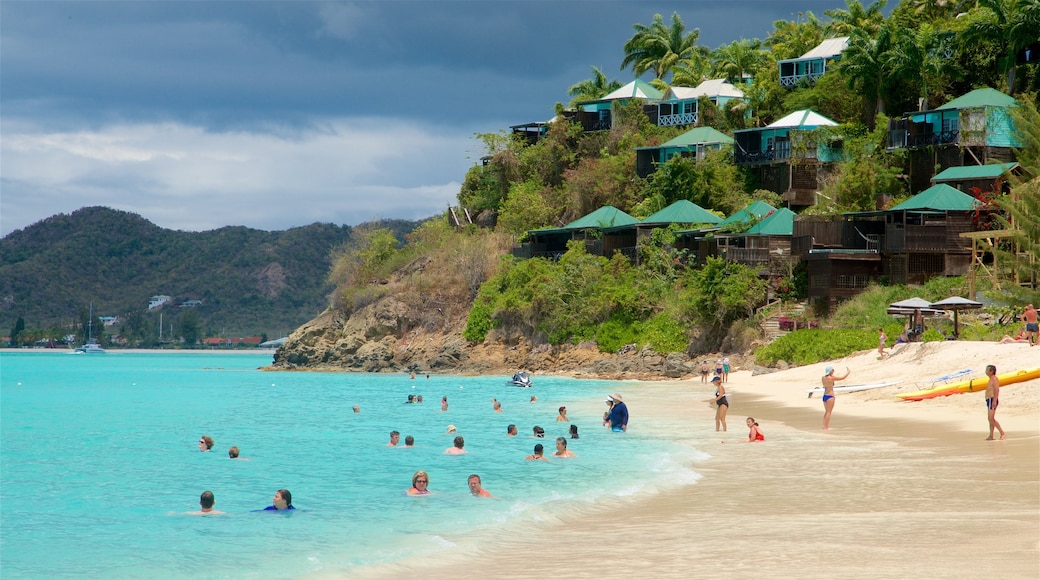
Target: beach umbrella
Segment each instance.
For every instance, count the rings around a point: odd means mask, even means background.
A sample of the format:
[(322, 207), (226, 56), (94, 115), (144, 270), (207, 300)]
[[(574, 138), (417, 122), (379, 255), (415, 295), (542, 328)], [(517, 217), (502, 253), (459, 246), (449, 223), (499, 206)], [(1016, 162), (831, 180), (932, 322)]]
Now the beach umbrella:
[(923, 309), (932, 307), (931, 303), (918, 297), (913, 297), (908, 299), (893, 303), (889, 305), (892, 308), (915, 309)]
[(959, 310), (976, 309), (982, 308), (983, 304), (979, 302), (971, 300), (958, 296), (953, 296), (931, 304), (929, 307), (946, 310), (952, 310), (954, 313), (954, 324), (955, 322), (954, 336), (959, 338), (959, 325), (958, 314)]

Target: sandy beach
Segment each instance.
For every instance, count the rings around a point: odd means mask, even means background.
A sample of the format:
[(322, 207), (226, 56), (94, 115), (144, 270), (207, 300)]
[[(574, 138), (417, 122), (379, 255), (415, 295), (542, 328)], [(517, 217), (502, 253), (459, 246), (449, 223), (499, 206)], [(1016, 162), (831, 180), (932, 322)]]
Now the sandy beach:
[[(712, 456), (691, 466), (704, 477), (678, 489), (608, 498), (575, 513), (549, 513), (539, 522), (473, 537), (464, 530), (445, 530), (446, 550), (436, 559), (415, 559), (367, 569), (361, 576), (387, 579), (416, 574), (426, 578), (489, 577), (500, 578), (679, 578), (712, 576), (726, 578), (1040, 578), (1040, 379), (1003, 387), (997, 417), (1008, 434), (1006, 441), (989, 441), (983, 392), (969, 393), (918, 402), (899, 401), (894, 395), (931, 386), (932, 379), (968, 368), (974, 372), (957, 379), (981, 376), (987, 363), (1004, 372), (1040, 366), (1040, 347), (974, 342), (908, 344), (881, 361), (874, 351), (858, 353), (845, 359), (754, 376), (746, 369), (731, 373), (728, 388), (731, 405), (727, 433), (714, 432), (714, 409), (706, 402), (714, 390), (699, 380), (618, 383), (632, 414), (630, 430), (652, 430), (706, 452)], [(825, 366), (852, 372), (839, 386), (901, 381), (895, 386), (838, 395), (830, 430), (823, 432), (820, 394), (808, 399), (806, 390), (818, 386)], [(747, 445), (746, 416), (756, 417), (767, 441)], [(587, 413), (603, 411), (601, 395), (570, 405)]]

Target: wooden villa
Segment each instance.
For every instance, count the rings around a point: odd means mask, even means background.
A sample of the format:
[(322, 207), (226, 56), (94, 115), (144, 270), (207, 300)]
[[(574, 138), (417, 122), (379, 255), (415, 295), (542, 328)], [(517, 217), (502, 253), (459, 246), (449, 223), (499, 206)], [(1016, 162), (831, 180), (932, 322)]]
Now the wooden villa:
[(757, 269), (760, 275), (769, 277), (788, 275), (799, 258), (791, 252), (791, 246), (795, 213), (786, 208), (780, 208), (768, 213), (748, 229), (740, 233), (717, 233), (719, 253), (728, 260), (747, 265)]
[(703, 80), (697, 87), (685, 87), (677, 86), (669, 88), (659, 100), (653, 103), (644, 105), (644, 109), (653, 124), (660, 126), (689, 126), (696, 125), (699, 120), (699, 99), (704, 97), (717, 106), (722, 107), (731, 101), (738, 100), (747, 103), (749, 100), (742, 91), (724, 79)]
[(701, 161), (708, 152), (721, 150), (723, 146), (732, 146), (734, 139), (711, 127), (696, 127), (658, 146), (636, 148), (636, 172), (639, 177), (644, 178), (656, 171), (658, 165), (663, 164), (675, 156), (694, 158)]
[(932, 184), (944, 183), (953, 187), (964, 193), (972, 194), (972, 189), (984, 193), (1008, 193), (1011, 185), (1007, 183), (1006, 174), (1020, 174), (1019, 163), (1012, 163), (995, 163), (984, 165), (979, 165), (951, 167), (934, 176), (931, 180)]
[[(636, 229), (618, 228), (618, 226), (634, 226), (639, 220), (612, 206), (604, 206), (560, 228), (545, 228), (527, 231), (529, 241), (513, 248), (513, 255), (519, 258), (543, 257), (557, 259), (566, 252), (568, 242), (575, 240), (583, 241), (589, 254), (609, 257), (623, 248), (635, 246)], [(608, 234), (605, 230), (617, 230)]]
[(794, 88), (801, 85), (812, 84), (827, 71), (829, 65), (840, 59), (842, 54), (848, 46), (849, 37), (835, 37), (823, 41), (818, 45), (798, 58), (778, 61), (780, 85), (787, 88)]
[(734, 131), (734, 157), (737, 164), (749, 167), (757, 176), (763, 188), (781, 194), (789, 206), (814, 206), (823, 179), (834, 163), (844, 159), (843, 140), (835, 135), (822, 140), (815, 130), (827, 127), (838, 127), (836, 122), (811, 110), (801, 110), (790, 114), (763, 128)]
[(910, 150), (907, 169), (910, 180), (911, 192), (918, 192), (929, 187), (938, 167), (944, 170), (953, 167), (982, 165), (1013, 162), (1014, 149), (1018, 144), (1015, 138), (1009, 109), (1018, 105), (1013, 98), (995, 89), (985, 88), (972, 91), (934, 110), (908, 113), (899, 118), (889, 119), (888, 148), (892, 150), (903, 148)]
[(613, 127), (614, 107), (616, 103), (625, 103), (632, 99), (641, 99), (647, 102), (657, 102), (663, 97), (663, 93), (645, 81), (637, 79), (610, 93), (598, 99), (576, 103), (578, 109), (568, 115), (574, 117), (582, 126), (585, 132), (604, 130), (608, 130)]
[(884, 217), (878, 212), (868, 214), (854, 214), (819, 216), (800, 216), (795, 220), (793, 228), (792, 252), (806, 262), (808, 281), (807, 293), (810, 302), (823, 302), (828, 310), (864, 290), (869, 283), (881, 279), (881, 241), (884, 231)]

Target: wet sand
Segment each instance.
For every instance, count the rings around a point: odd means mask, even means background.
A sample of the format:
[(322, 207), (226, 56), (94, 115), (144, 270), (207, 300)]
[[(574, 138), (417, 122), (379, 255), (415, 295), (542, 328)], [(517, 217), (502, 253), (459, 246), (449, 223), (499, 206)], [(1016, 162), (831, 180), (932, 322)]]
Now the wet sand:
[[(352, 577), (395, 578), (414, 575), (426, 578), (490, 577), (499, 578), (679, 578), (711, 576), (727, 578), (1040, 578), (1040, 379), (1003, 387), (997, 417), (1009, 434), (1006, 441), (989, 441), (983, 393), (969, 393), (914, 403), (899, 400), (893, 395), (929, 386), (932, 378), (970, 367), (978, 377), (986, 364), (996, 364), (999, 372), (1040, 367), (1040, 347), (959, 342), (914, 344), (879, 362), (871, 351), (843, 359), (754, 377), (747, 370), (731, 373), (728, 433), (714, 432), (714, 410), (706, 401), (714, 391), (699, 380), (618, 383), (632, 414), (631, 430), (652, 430), (709, 453), (711, 458), (690, 466), (704, 476), (698, 482), (677, 489), (625, 497), (605, 497), (593, 505), (474, 537), (461, 530), (444, 530), (446, 548), (437, 559), (416, 559), (354, 571)], [(839, 395), (829, 431), (823, 431), (820, 395), (808, 399), (806, 390), (817, 385), (827, 363), (853, 372), (843, 384), (863, 384), (903, 379), (900, 385)], [(767, 441), (748, 445), (744, 419), (750, 415), (758, 419)], [(569, 406), (586, 413), (603, 411), (599, 396)]]

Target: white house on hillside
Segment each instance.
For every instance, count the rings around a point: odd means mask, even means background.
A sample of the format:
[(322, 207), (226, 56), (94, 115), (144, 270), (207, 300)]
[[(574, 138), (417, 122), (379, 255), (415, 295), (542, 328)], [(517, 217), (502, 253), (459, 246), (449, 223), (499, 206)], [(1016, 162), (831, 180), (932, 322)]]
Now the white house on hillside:
[(157, 295), (150, 298), (148, 308), (149, 310), (160, 307), (167, 302), (171, 300), (171, 296), (161, 295)]

